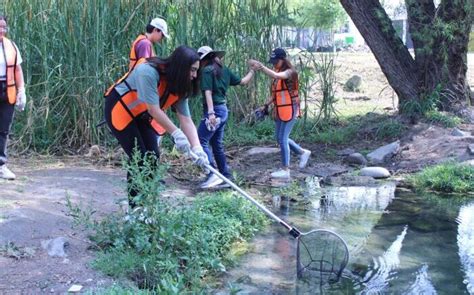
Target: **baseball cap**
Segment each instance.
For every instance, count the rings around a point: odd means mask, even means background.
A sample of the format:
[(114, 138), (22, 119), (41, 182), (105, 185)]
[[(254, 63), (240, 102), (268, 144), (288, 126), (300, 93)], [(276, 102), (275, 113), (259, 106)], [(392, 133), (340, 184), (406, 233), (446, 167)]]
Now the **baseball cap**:
[(273, 50), (268, 61), (268, 62), (273, 64), (277, 62), (277, 61), (281, 59), (285, 59), (287, 56), (287, 55), (284, 49), (280, 48), (277, 48)]
[(216, 55), (215, 56), (219, 57), (219, 58), (225, 55), (225, 51), (216, 51), (211, 48), (212, 47), (206, 46), (202, 46), (197, 50), (199, 57), (200, 55), (200, 60), (204, 59), (207, 55), (212, 53)]
[(168, 28), (167, 24), (165, 20), (161, 18), (155, 18), (150, 21), (150, 25), (160, 30), (163, 34), (165, 38), (169, 38), (170, 37), (168, 33)]

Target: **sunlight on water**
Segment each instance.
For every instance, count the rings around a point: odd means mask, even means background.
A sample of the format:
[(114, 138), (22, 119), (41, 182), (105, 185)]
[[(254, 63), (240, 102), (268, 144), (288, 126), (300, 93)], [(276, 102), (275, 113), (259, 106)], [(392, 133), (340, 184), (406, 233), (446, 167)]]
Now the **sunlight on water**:
[(376, 187), (338, 187), (320, 188), (317, 182), (308, 181), (304, 200), (299, 204), (287, 196), (274, 196), (271, 210), (304, 232), (314, 229), (326, 229), (334, 231), (343, 237), (349, 247), (350, 261), (339, 283), (329, 284), (318, 279), (302, 281), (296, 279), (296, 251), (295, 242), (280, 225), (275, 224), (264, 234), (259, 235), (253, 242), (254, 250), (243, 258), (239, 266), (229, 271), (228, 283), (240, 289), (242, 294), (467, 294), (474, 294), (474, 201), (467, 199), (430, 195), (422, 196), (411, 193), (395, 191), (395, 184), (385, 183)]
[(468, 291), (472, 294), (474, 294), (474, 226), (474, 204), (470, 204), (472, 205), (465, 206), (460, 209), (459, 215), (456, 220), (459, 224), (458, 229), (457, 241), (459, 248), (459, 254), (462, 266), (465, 273), (465, 279), (464, 281), (467, 286)]

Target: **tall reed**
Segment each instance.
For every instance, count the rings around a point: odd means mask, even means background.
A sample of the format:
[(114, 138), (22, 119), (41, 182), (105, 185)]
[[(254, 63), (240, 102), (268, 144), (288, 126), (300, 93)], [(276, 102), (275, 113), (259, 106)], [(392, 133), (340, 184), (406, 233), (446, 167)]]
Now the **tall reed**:
[[(5, 0), (3, 8), (9, 19), (10, 30), (9, 34), (19, 47), (24, 60), (23, 66), (27, 87), (28, 104), (26, 113), (17, 115), (14, 126), (13, 143), (17, 151), (30, 150), (55, 153), (74, 152), (81, 147), (95, 143), (107, 144), (111, 139), (106, 128), (95, 128), (103, 117), (103, 91), (126, 70), (129, 47), (134, 38), (143, 31), (148, 20), (157, 15), (162, 15), (167, 19), (172, 37), (156, 49), (159, 55), (166, 56), (177, 46), (183, 44), (196, 48), (205, 44), (226, 51), (225, 63), (242, 76), (247, 70), (246, 58), (266, 59), (271, 48), (279, 44), (277, 28), (287, 15), (284, 0), (194, 0), (165, 1), (96, 0), (73, 1), (59, 0)], [(252, 86), (229, 92), (230, 103), (236, 122), (253, 109), (268, 93), (268, 80), (260, 74)], [(200, 98), (195, 98), (192, 104), (194, 114), (200, 113)]]

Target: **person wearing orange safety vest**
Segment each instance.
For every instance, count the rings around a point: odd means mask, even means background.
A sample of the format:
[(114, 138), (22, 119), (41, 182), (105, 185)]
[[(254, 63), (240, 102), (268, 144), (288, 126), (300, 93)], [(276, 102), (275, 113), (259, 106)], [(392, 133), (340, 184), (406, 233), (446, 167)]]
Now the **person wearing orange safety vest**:
[(12, 180), (16, 178), (15, 174), (7, 167), (7, 141), (13, 118), (15, 105), (19, 111), (23, 111), (26, 105), (26, 97), (23, 73), (21, 65), (22, 61), (22, 57), (15, 43), (6, 37), (8, 29), (6, 16), (0, 15), (0, 178)]
[[(132, 44), (131, 49), (129, 55), (129, 71), (134, 67), (138, 60), (142, 58), (147, 58), (155, 56), (155, 53), (153, 48), (153, 44), (161, 42), (163, 38), (170, 38), (168, 31), (168, 27), (166, 21), (161, 18), (154, 18), (147, 24), (145, 33), (140, 35), (136, 38)], [(160, 145), (162, 137), (158, 134), (156, 138), (158, 146)]]
[(250, 60), (249, 63), (254, 70), (259, 70), (268, 76), (272, 78), (271, 95), (260, 111), (264, 111), (273, 103), (273, 113), (276, 127), (275, 136), (279, 144), (281, 152), (282, 169), (271, 173), (272, 178), (290, 179), (290, 150), (300, 156), (299, 167), (301, 169), (306, 166), (310, 156), (311, 151), (304, 149), (291, 139), (290, 140), (289, 136), (297, 118), (300, 114), (300, 103), (298, 93), (298, 73), (288, 59), (285, 51), (281, 48), (276, 48), (271, 54), (269, 61), (273, 66), (273, 70), (254, 60)]
[(146, 34), (141, 34), (136, 38), (132, 44), (131, 49), (129, 55), (129, 70), (132, 69), (139, 59), (151, 57), (155, 56), (155, 53), (153, 49), (153, 44), (161, 42), (163, 38), (169, 38), (167, 22), (161, 18), (154, 18), (146, 25)]
[[(199, 56), (194, 49), (184, 46), (180, 46), (167, 58), (153, 57), (139, 60), (135, 66), (105, 92), (105, 119), (110, 129), (127, 155), (131, 159), (134, 148), (138, 150), (143, 158), (147, 154), (152, 154), (156, 160), (159, 156), (159, 149), (156, 139), (157, 134), (169, 133), (173, 138), (177, 150), (183, 153), (188, 153), (191, 149), (197, 156), (196, 163), (202, 167), (209, 164), (208, 158), (200, 144), (196, 129), (190, 114), (188, 103), (188, 96), (195, 96), (198, 92), (197, 72), (199, 68)], [(133, 189), (132, 180), (132, 175), (128, 174), (127, 179), (129, 186), (129, 203), (131, 207), (137, 206), (135, 198), (139, 193)], [(169, 108), (175, 109), (181, 129), (172, 122), (165, 112)]]

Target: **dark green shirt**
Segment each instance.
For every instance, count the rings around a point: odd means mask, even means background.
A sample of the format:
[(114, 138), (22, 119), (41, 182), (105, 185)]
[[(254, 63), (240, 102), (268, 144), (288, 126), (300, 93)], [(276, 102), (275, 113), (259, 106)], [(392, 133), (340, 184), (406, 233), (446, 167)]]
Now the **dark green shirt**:
[(226, 92), (229, 86), (239, 85), (242, 79), (236, 75), (229, 69), (225, 66), (223, 66), (221, 75), (219, 78), (214, 75), (214, 70), (212, 65), (210, 65), (205, 67), (202, 71), (200, 86), (202, 91), (203, 101), (204, 105), (206, 105), (205, 90), (211, 90), (212, 92), (213, 104), (221, 104), (226, 102)]

